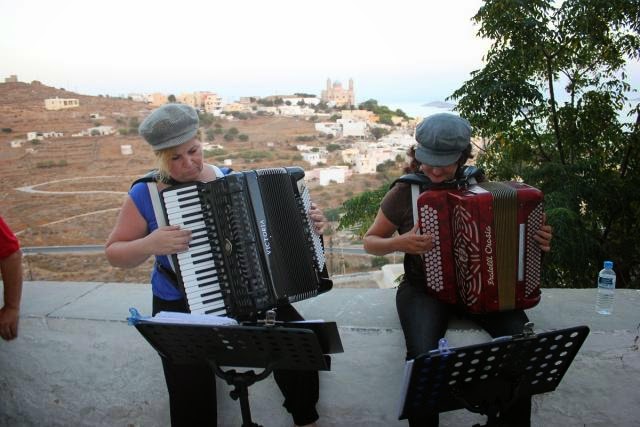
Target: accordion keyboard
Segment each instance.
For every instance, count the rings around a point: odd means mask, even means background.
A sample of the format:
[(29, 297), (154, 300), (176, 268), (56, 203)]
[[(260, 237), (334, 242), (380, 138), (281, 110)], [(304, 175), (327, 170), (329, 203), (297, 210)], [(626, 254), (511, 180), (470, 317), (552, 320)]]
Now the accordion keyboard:
[(197, 186), (193, 185), (172, 190), (165, 190), (162, 195), (169, 225), (177, 225), (192, 232), (192, 238), (187, 251), (177, 254), (178, 264), (190, 311), (196, 314), (202, 314), (227, 315), (220, 283), (225, 273), (222, 258), (219, 253), (219, 249), (217, 232), (208, 225), (206, 215), (203, 211), (198, 192)]

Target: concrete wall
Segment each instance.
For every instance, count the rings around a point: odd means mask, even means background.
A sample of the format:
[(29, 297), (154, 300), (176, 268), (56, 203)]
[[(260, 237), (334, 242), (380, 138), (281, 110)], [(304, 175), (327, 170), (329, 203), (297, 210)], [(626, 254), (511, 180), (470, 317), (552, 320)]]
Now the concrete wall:
[[(168, 426), (167, 397), (159, 358), (134, 327), (127, 325), (128, 308), (133, 305), (143, 314), (150, 313), (150, 290), (147, 284), (29, 282), (25, 284), (19, 338), (10, 342), (0, 341), (0, 426)], [(591, 328), (591, 333), (557, 390), (534, 398), (532, 422), (536, 426), (635, 426), (640, 418), (638, 327), (640, 323), (640, 292), (635, 290), (617, 291), (614, 314), (605, 318), (594, 313), (595, 290), (544, 290), (542, 303), (528, 312), (537, 332), (585, 324)], [(333, 289), (327, 294), (295, 304), (308, 319), (335, 320), (346, 352), (332, 356), (332, 370), (320, 373), (321, 397), (318, 406), (321, 426), (407, 426), (406, 421), (397, 421), (397, 410), (404, 360), (404, 344), (394, 305), (395, 289)], [(250, 388), (250, 398), (253, 420), (267, 427), (291, 426), (292, 422), (281, 406), (282, 397), (270, 376)], [(447, 337), (453, 346), (460, 346), (487, 341), (488, 336), (468, 322), (452, 319)], [(219, 426), (240, 426), (241, 420), (239, 404), (228, 397), (229, 387), (218, 380)], [(454, 426), (485, 422), (485, 417), (460, 410), (442, 414), (441, 425)]]

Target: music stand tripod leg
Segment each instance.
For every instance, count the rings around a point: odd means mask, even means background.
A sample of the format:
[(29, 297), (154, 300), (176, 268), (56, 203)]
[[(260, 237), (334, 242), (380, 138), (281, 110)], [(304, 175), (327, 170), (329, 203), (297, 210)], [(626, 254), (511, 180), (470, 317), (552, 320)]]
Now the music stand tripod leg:
[(265, 378), (271, 374), (272, 370), (270, 366), (264, 369), (261, 373), (257, 374), (252, 370), (244, 372), (238, 372), (232, 369), (224, 371), (218, 367), (216, 363), (212, 361), (211, 363), (217, 376), (225, 380), (230, 385), (235, 388), (229, 392), (230, 396), (233, 400), (240, 400), (242, 419), (242, 427), (263, 427), (252, 421), (248, 395), (248, 387), (256, 382)]

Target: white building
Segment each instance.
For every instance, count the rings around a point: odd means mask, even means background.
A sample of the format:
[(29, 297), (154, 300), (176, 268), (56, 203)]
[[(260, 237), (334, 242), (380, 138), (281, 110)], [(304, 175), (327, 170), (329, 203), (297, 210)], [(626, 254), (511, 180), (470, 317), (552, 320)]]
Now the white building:
[(341, 184), (345, 182), (347, 177), (350, 176), (351, 172), (347, 166), (334, 166), (326, 168), (319, 168), (319, 183), (322, 187), (330, 184), (333, 182)]
[(224, 106), (222, 98), (217, 94), (213, 93), (209, 93), (204, 96), (204, 108), (205, 112), (209, 113), (215, 116), (218, 116), (222, 114), (223, 106)]
[(339, 136), (342, 132), (342, 125), (337, 123), (329, 122), (321, 122), (319, 123), (315, 123), (314, 126), (316, 131), (322, 133), (334, 136)]
[(306, 107), (302, 107), (298, 105), (291, 105), (289, 106), (285, 105), (277, 106), (278, 114), (284, 116), (310, 116), (315, 114), (315, 112), (312, 108)]
[(376, 173), (376, 168), (377, 164), (375, 159), (367, 153), (359, 153), (354, 159), (353, 169), (355, 173), (362, 174), (367, 174)]
[(106, 126), (98, 126), (87, 129), (75, 134), (72, 134), (72, 137), (95, 136), (101, 136), (114, 134), (115, 130), (110, 126)]
[(342, 118), (337, 120), (337, 123), (342, 126), (342, 135), (345, 137), (350, 136), (360, 138), (365, 138), (367, 129), (367, 122), (363, 121), (351, 119), (346, 119)]
[(47, 132), (43, 132), (33, 131), (27, 133), (27, 139), (28, 141), (35, 140), (42, 140), (46, 138), (51, 138), (62, 137), (64, 133), (60, 132), (54, 132), (56, 131)]
[(79, 107), (79, 99), (69, 99), (59, 98), (55, 98), (45, 99), (44, 104), (45, 102), (45, 110), (58, 110)]
[(319, 98), (313, 97), (307, 97), (287, 96), (283, 96), (282, 98), (285, 103), (288, 101), (291, 105), (300, 105), (301, 103), (304, 105), (314, 105), (314, 106), (318, 105), (321, 101)]
[(340, 154), (343, 162), (349, 164), (354, 165), (356, 157), (359, 155), (360, 151), (356, 148), (346, 148), (348, 149), (341, 150)]
[(148, 99), (147, 96), (148, 95), (137, 93), (129, 93), (127, 96), (127, 98), (131, 99), (132, 101), (139, 102), (144, 102), (146, 103)]
[(315, 166), (320, 163), (326, 163), (327, 159), (327, 151), (306, 151), (301, 153), (303, 160), (307, 161), (310, 165)]
[(395, 132), (380, 138), (379, 142), (393, 147), (401, 147), (407, 149), (417, 143), (413, 135), (408, 134), (399, 132)]

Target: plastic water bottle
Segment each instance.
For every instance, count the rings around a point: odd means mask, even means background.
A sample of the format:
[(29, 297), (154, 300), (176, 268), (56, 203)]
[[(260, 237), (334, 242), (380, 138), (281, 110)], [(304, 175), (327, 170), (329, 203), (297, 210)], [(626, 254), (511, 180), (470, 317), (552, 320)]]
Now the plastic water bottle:
[(597, 293), (597, 299), (595, 308), (597, 313), (604, 315), (610, 315), (612, 312), (616, 280), (616, 274), (613, 268), (613, 261), (604, 261), (604, 268), (599, 272), (597, 284), (598, 288)]

